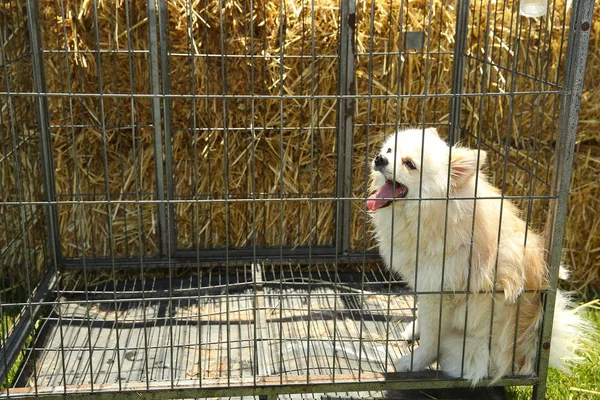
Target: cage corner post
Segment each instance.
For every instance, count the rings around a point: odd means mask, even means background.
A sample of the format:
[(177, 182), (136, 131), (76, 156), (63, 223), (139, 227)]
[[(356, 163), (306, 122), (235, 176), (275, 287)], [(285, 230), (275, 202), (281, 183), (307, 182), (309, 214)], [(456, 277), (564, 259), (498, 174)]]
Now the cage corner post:
[(157, 17), (157, 2), (160, 6), (161, 0), (149, 0), (147, 3), (148, 25), (149, 58), (150, 68), (150, 84), (152, 99), (153, 149), (154, 147), (157, 211), (160, 244), (159, 247), (160, 257), (166, 257), (169, 251), (166, 200), (164, 150), (163, 142), (161, 102), (164, 94), (161, 88), (161, 77), (160, 79), (161, 66), (159, 63), (159, 50), (158, 45), (160, 38), (159, 29), (159, 25)]
[(162, 86), (163, 104), (164, 156), (166, 188), (166, 224), (164, 228), (167, 232), (166, 236), (167, 244), (166, 248), (167, 252), (165, 255), (169, 257), (177, 250), (177, 237), (175, 213), (175, 205), (170, 201), (175, 199), (175, 190), (173, 169), (172, 134), (172, 119), (171, 115), (172, 105), (171, 91), (170, 68), (170, 57), (169, 52), (170, 46), (168, 22), (169, 20), (167, 0), (158, 0), (158, 16), (160, 47), (160, 73)]
[(456, 0), (456, 16), (455, 43), (453, 55), (452, 83), (451, 92), (452, 96), (450, 102), (448, 139), (451, 146), (457, 143), (460, 139), (461, 112), (462, 110), (462, 95), (464, 88), (464, 80), (466, 49), (466, 44), (468, 29), (468, 22), (470, 4), (470, 0)]
[(338, 86), (337, 148), (336, 205), (336, 222), (335, 239), (336, 253), (340, 255), (346, 255), (350, 250), (351, 200), (352, 192), (352, 164), (354, 117), (356, 86), (355, 63), (356, 0), (340, 0), (340, 16)]
[(548, 230), (546, 246), (548, 250), (548, 262), (550, 271), (549, 288), (544, 300), (544, 316), (541, 337), (538, 347), (539, 358), (537, 367), (538, 383), (533, 389), (533, 399), (545, 399), (553, 320), (559, 271), (561, 260), (566, 218), (568, 210), (568, 203), (576, 138), (582, 91), (584, 86), (584, 80), (591, 26), (593, 15), (594, 0), (579, 0), (573, 3), (570, 25), (564, 79), (564, 84), (559, 121), (558, 139), (556, 144), (555, 173), (553, 182), (554, 192), (557, 197), (550, 208), (548, 216)]
[(45, 204), (48, 241), (52, 258), (52, 270), (56, 271), (60, 266), (62, 258), (58, 219), (58, 208), (56, 202), (55, 169), (54, 167), (52, 141), (50, 132), (49, 109), (44, 68), (44, 61), (38, 11), (39, 3), (34, 0), (26, 0), (27, 21), (30, 40), (35, 104), (38, 127), (40, 134), (40, 149), (43, 180), (43, 190)]

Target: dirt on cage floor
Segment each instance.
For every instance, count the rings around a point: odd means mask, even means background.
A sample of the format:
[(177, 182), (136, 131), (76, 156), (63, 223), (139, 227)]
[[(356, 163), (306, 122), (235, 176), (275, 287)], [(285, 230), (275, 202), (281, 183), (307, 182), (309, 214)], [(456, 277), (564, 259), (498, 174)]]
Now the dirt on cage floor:
[(414, 295), (403, 293), (403, 284), (375, 274), (353, 274), (321, 276), (314, 274), (274, 276), (259, 271), (249, 281), (245, 275), (223, 279), (220, 285), (202, 278), (107, 281), (95, 286), (86, 286), (78, 282), (59, 291), (51, 311), (42, 319), (38, 337), (27, 351), (32, 355), (19, 384), (25, 386), (49, 387), (122, 384), (134, 382), (165, 382), (227, 380), (243, 380), (257, 376), (302, 376), (384, 372), (391, 367), (392, 361), (411, 348), (399, 335), (413, 314)]

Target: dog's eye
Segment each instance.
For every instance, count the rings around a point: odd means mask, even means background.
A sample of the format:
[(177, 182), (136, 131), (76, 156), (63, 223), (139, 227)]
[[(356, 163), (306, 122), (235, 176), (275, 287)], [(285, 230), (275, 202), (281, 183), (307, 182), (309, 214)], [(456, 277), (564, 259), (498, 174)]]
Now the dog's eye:
[(387, 153), (391, 153), (392, 151), (391, 147), (390, 149), (389, 147), (387, 150)]
[(414, 170), (416, 170), (416, 167), (414, 163), (410, 160), (404, 160), (404, 165), (406, 165), (409, 169)]

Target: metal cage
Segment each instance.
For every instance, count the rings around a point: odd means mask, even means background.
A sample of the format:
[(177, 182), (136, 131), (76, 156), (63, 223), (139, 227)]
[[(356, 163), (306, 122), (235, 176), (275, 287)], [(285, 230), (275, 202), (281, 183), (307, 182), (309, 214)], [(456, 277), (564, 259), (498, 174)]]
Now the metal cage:
[[(0, 398), (14, 398), (86, 395), (91, 398), (181, 398), (247, 396), (313, 397), (317, 393), (378, 396), (384, 390), (469, 387), (467, 380), (447, 378), (438, 368), (406, 375), (392, 373), (392, 361), (409, 348), (397, 333), (414, 315), (414, 293), (382, 266), (370, 235), (366, 207), (369, 161), (382, 134), (407, 126), (435, 126), (453, 143), (460, 141), (490, 153), (490, 178), (522, 209), (529, 225), (539, 229), (546, 227), (552, 287), (546, 292), (542, 343), (549, 339), (593, 4), (593, 0), (549, 0), (546, 14), (538, 19), (519, 15), (519, 1), (406, 2), (289, 0), (285, 2), (184, 0), (131, 1), (5, 0), (0, 5), (0, 323)], [(497, 385), (533, 385), (536, 398), (544, 398), (549, 351), (540, 344), (537, 375), (504, 377)]]

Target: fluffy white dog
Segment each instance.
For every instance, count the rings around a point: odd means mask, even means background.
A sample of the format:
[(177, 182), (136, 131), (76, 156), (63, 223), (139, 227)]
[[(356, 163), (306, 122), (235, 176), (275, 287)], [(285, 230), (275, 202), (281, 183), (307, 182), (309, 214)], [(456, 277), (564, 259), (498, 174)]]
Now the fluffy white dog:
[[(492, 186), (480, 170), (486, 157), (486, 152), (457, 147), (449, 148), (434, 129), (410, 129), (390, 135), (373, 161), (372, 189), (375, 193), (368, 201), (380, 253), (387, 266), (400, 274), (418, 295), (418, 323), (410, 324), (403, 334), (405, 341), (420, 337), (420, 343), (411, 354), (403, 356), (395, 363), (397, 371), (421, 370), (437, 360), (443, 371), (452, 376), (468, 378), (474, 385), (483, 378), (491, 376), (493, 382), (508, 374), (529, 375), (536, 371), (536, 357), (542, 319), (542, 296), (538, 291), (547, 288), (548, 271), (543, 241), (538, 234), (528, 231), (515, 206), (508, 200), (502, 200), (498, 189)], [(558, 291), (550, 359), (551, 365), (563, 370), (568, 368), (567, 358), (572, 358), (586, 325), (579, 315), (570, 308), (568, 296)], [(445, 291), (443, 295), (431, 292)]]

